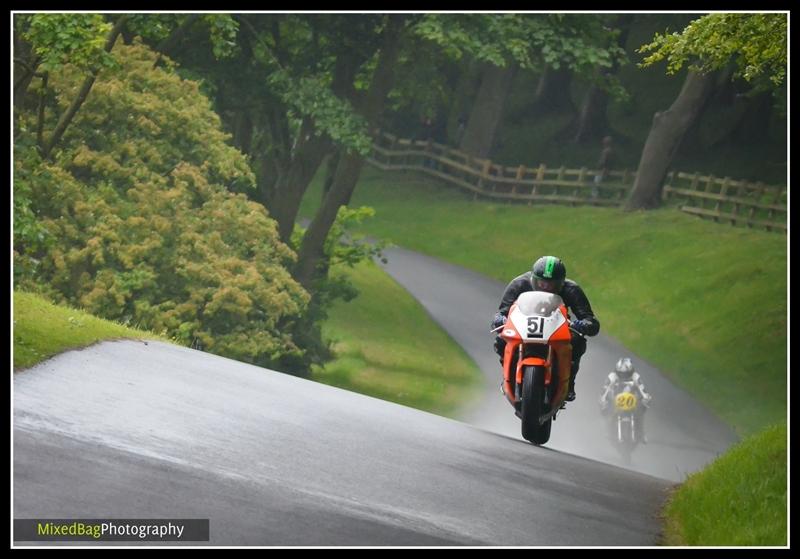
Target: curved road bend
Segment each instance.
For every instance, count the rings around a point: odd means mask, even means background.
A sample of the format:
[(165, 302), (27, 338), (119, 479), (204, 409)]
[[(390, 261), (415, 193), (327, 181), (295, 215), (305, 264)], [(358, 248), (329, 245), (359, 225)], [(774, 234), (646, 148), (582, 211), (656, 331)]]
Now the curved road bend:
[[(548, 447), (674, 481), (682, 481), (690, 473), (702, 468), (738, 440), (734, 432), (684, 391), (674, 386), (653, 366), (602, 332), (590, 339), (576, 382), (577, 398), (555, 419)], [(484, 373), (484, 391), (480, 401), (467, 403), (459, 419), (483, 429), (521, 439), (520, 426), (511, 406), (500, 392), (501, 372), (498, 359), (492, 348), (493, 336), (488, 333), (490, 322), (496, 311), (506, 285), (466, 269), (405, 249), (395, 247), (384, 250), (389, 263), (382, 266), (425, 307), (429, 313), (469, 355)], [(646, 428), (649, 444), (636, 447), (630, 464), (625, 463), (606, 437), (604, 418), (600, 413), (597, 400), (607, 374), (621, 356), (630, 356), (654, 399), (647, 416)]]
[(360, 545), (639, 546), (656, 545), (660, 524), (657, 516), (671, 483), (492, 433), (456, 421), (198, 351), (159, 342), (116, 341), (65, 353), (14, 376), (14, 455), (13, 514), (15, 518), (209, 518), (211, 545), (314, 546)]

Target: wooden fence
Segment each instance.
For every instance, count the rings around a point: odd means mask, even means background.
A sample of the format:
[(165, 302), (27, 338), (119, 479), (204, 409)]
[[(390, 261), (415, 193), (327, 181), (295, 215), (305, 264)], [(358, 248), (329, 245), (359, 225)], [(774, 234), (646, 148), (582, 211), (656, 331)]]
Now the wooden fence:
[[(603, 181), (596, 185), (593, 180), (598, 170), (584, 167), (579, 169), (551, 168), (542, 164), (536, 167), (498, 165), (487, 159), (476, 158), (451, 147), (432, 141), (402, 139), (384, 132), (378, 135), (369, 163), (383, 170), (400, 170), (421, 172), (472, 192), (475, 197), (521, 202), (615, 207), (624, 204), (636, 178), (636, 173), (628, 170), (611, 171)], [(669, 173), (663, 192), (664, 200), (675, 200), (685, 212), (735, 224), (763, 226), (770, 230), (786, 230), (786, 189), (762, 184), (681, 173)]]
[(770, 231), (787, 231), (787, 188), (751, 182), (734, 180), (728, 177), (721, 178), (697, 173), (672, 172), (668, 174), (662, 196), (666, 200), (675, 199), (683, 204), (679, 208), (685, 212), (719, 222), (750, 227), (763, 227)]

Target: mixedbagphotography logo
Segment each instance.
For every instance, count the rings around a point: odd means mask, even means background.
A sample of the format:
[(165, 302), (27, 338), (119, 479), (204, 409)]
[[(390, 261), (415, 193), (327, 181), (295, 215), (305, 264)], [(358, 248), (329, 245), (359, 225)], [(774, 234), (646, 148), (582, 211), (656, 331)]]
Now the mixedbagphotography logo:
[(14, 541), (209, 541), (209, 519), (14, 519)]

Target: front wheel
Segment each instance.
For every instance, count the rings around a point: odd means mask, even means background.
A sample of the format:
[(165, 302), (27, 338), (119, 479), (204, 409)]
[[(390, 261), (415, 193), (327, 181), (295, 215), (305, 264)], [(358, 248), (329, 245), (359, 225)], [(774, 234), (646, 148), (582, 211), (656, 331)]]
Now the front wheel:
[(550, 411), (550, 407), (545, 401), (547, 394), (544, 382), (545, 374), (545, 367), (535, 366), (525, 366), (523, 372), (522, 403), (521, 407), (522, 435), (524, 439), (534, 444), (539, 445), (546, 443), (550, 438), (552, 419), (549, 419), (540, 425), (538, 419), (542, 415)]

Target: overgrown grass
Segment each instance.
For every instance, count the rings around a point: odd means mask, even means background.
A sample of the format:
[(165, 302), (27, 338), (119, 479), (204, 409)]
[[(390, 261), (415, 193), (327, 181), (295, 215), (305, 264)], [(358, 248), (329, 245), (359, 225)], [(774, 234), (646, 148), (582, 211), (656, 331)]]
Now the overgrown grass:
[(346, 272), (361, 293), (352, 301), (335, 303), (323, 328), (323, 334), (335, 341), (337, 359), (313, 371), (313, 380), (442, 415), (450, 415), (467, 400), (475, 396), (481, 373), (459, 346), (435, 323), (421, 306), (400, 286), (375, 264), (367, 261)]
[(787, 426), (784, 421), (740, 442), (702, 471), (691, 475), (671, 497), (665, 509), (666, 518), (664, 540), (665, 545), (718, 546), (787, 546)]
[[(570, 277), (584, 286), (605, 331), (653, 363), (676, 383), (703, 401), (742, 436), (786, 418), (787, 332), (787, 238), (783, 235), (706, 222), (673, 209), (628, 213), (609, 208), (514, 205), (475, 201), (461, 191), (417, 176), (382, 172), (367, 167), (350, 204), (374, 206), (377, 214), (362, 227), (369, 234), (477, 271), (504, 282), (529, 269), (532, 261), (543, 253), (563, 257)], [(319, 181), (315, 181), (304, 201), (302, 214), (310, 217), (319, 200)]]
[(55, 355), (64, 351), (84, 347), (100, 341), (120, 338), (170, 340), (149, 332), (127, 327), (114, 322), (98, 318), (85, 312), (64, 306), (54, 305), (39, 295), (20, 291), (14, 291), (13, 300), (14, 332), (13, 361), (15, 370), (30, 367)]

